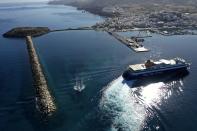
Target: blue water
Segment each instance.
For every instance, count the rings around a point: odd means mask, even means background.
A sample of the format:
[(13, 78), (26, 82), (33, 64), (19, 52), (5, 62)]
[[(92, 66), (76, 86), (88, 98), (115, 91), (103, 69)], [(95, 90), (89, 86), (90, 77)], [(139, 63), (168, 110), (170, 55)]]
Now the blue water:
[[(69, 31), (52, 33), (33, 39), (34, 43), (42, 64), (49, 83), (51, 93), (55, 100), (58, 109), (55, 115), (47, 120), (43, 121), (37, 113), (35, 105), (35, 95), (28, 55), (24, 39), (7, 39), (0, 36), (0, 93), (1, 97), (0, 102), (0, 131), (7, 131), (18, 130), (41, 131), (45, 130), (54, 131), (60, 131), (64, 130), (73, 131), (142, 131), (150, 131), (154, 130), (165, 131), (183, 131), (188, 130), (193, 131), (197, 130), (196, 124), (197, 120), (195, 116), (197, 112), (197, 91), (196, 86), (197, 62), (195, 57), (196, 53), (196, 45), (197, 37), (188, 35), (184, 36), (171, 36), (167, 37), (155, 34), (150, 34), (154, 36), (146, 39), (144, 45), (152, 51), (145, 53), (135, 53), (112, 37), (105, 32), (87, 31)], [(54, 5), (47, 5), (40, 2), (35, 4), (4, 4), (0, 5), (0, 32), (1, 34), (13, 27), (20, 26), (47, 26), (53, 29), (58, 29), (70, 27), (90, 26), (103, 20), (103, 18), (77, 10), (73, 7)], [(126, 81), (121, 77), (121, 73), (126, 69), (129, 64), (141, 63), (147, 59), (173, 58), (179, 56), (191, 63), (190, 74), (182, 78), (174, 76), (169, 76), (153, 81), (151, 80), (144, 84), (142, 79), (140, 85), (136, 85), (134, 81)], [(83, 80), (85, 88), (81, 93), (77, 92), (73, 89), (76, 84), (76, 78)], [(128, 36), (138, 34), (136, 32), (119, 33)], [(143, 31), (142, 34), (147, 35)]]

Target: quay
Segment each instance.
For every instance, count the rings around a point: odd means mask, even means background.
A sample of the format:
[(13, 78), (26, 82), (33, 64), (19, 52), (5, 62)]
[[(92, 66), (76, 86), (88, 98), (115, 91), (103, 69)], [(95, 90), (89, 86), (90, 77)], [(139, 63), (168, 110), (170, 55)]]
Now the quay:
[(148, 52), (149, 50), (144, 47), (144, 46), (140, 44), (136, 41), (132, 40), (134, 39), (129, 39), (118, 34), (114, 32), (108, 32), (108, 34), (109, 34), (122, 43), (133, 50), (133, 51), (138, 52)]
[(36, 90), (36, 104), (37, 108), (40, 112), (42, 115), (46, 116), (50, 116), (56, 111), (56, 107), (54, 103), (54, 101), (48, 89), (49, 89), (47, 83), (45, 76), (43, 72), (42, 67), (35, 49), (34, 46), (31, 36), (26, 36), (26, 40), (27, 48), (29, 55), (29, 57), (31, 65), (32, 73), (34, 82), (34, 86)]

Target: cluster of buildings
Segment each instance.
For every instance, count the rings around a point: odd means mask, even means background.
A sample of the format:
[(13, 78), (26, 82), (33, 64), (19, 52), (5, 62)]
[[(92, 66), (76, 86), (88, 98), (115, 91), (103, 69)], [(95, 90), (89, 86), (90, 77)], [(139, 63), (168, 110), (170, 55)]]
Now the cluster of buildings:
[(183, 34), (183, 30), (185, 34), (185, 30), (193, 30), (197, 29), (197, 15), (196, 18), (191, 14), (190, 13), (186, 13), (171, 11), (159, 11), (161, 12), (144, 13), (138, 14), (134, 14), (127, 16), (117, 16), (112, 18), (108, 18), (102, 23), (98, 23), (93, 27), (105, 30), (114, 31), (126, 31), (130, 30), (134, 28), (148, 28), (153, 30), (151, 31), (154, 31), (166, 34), (172, 34), (170, 35), (177, 34)]
[(172, 12), (164, 12), (166, 11), (162, 12), (154, 13), (150, 14), (150, 15), (147, 20), (149, 23), (148, 27), (149, 26), (158, 28), (161, 27), (169, 27), (173, 28), (171, 27), (177, 28), (175, 27), (180, 28), (196, 28), (197, 26), (197, 21), (196, 21), (191, 17), (189, 13)]

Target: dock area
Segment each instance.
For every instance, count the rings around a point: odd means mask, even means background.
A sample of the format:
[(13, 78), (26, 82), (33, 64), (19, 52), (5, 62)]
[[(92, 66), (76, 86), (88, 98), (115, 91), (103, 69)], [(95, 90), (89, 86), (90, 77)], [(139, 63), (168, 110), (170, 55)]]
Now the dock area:
[(42, 115), (46, 116), (50, 116), (56, 111), (56, 107), (54, 103), (54, 101), (48, 89), (47, 81), (43, 72), (43, 70), (37, 54), (33, 44), (32, 37), (30, 36), (26, 36), (26, 40), (27, 48), (29, 55), (29, 57), (31, 65), (32, 72), (34, 83), (34, 85), (36, 93), (36, 104), (37, 108), (40, 112)]
[(127, 38), (118, 34), (114, 32), (108, 32), (108, 34), (109, 34), (125, 45), (132, 49), (133, 51), (138, 52), (147, 52), (150, 50), (148, 49), (147, 49), (141, 44), (136, 41), (132, 40), (134, 39)]

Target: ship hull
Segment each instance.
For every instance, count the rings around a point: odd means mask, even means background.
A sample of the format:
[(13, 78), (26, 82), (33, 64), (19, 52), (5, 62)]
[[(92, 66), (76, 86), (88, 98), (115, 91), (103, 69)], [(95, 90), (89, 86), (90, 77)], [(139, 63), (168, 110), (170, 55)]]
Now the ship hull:
[(183, 72), (183, 74), (187, 72), (188, 72), (187, 67), (188, 66), (181, 66), (179, 67), (169, 68), (160, 70), (148, 71), (141, 72), (137, 73), (132, 72), (129, 70), (125, 71), (122, 75), (124, 79), (128, 80), (137, 79), (151, 77), (156, 77), (161, 76), (165, 74), (169, 74), (169, 75), (173, 73), (177, 73), (177, 75), (181, 75)]

